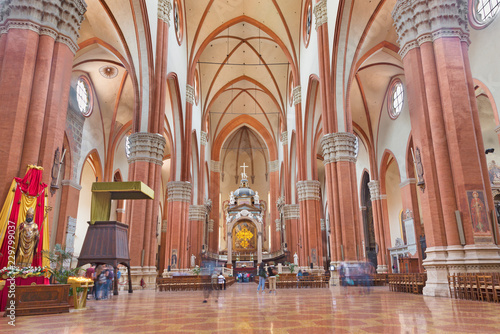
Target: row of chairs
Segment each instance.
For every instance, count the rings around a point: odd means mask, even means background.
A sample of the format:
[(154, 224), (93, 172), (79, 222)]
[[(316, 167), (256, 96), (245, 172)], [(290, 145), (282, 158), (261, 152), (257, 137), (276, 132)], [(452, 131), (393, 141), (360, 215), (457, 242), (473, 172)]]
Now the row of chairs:
[[(158, 277), (156, 281), (156, 289), (160, 291), (193, 291), (206, 289), (211, 287), (212, 283), (211, 276), (207, 275), (198, 275), (194, 276), (176, 276), (165, 278)], [(228, 287), (235, 283), (234, 277), (226, 277), (226, 287)]]
[[(327, 288), (329, 285), (329, 276), (321, 276), (313, 275), (298, 277), (294, 274), (288, 274), (284, 273), (279, 275), (276, 284), (276, 289), (287, 288)], [(269, 282), (267, 279), (265, 283), (266, 288), (269, 288)], [(255, 278), (255, 283), (259, 282), (258, 275)]]
[(500, 273), (458, 273), (456, 274), (448, 275), (448, 283), (450, 292), (450, 296), (456, 299), (477, 300), (491, 302), (500, 302)]
[(412, 274), (388, 274), (388, 282), (390, 291), (411, 293), (418, 294), (422, 294), (427, 278), (427, 273), (414, 273)]

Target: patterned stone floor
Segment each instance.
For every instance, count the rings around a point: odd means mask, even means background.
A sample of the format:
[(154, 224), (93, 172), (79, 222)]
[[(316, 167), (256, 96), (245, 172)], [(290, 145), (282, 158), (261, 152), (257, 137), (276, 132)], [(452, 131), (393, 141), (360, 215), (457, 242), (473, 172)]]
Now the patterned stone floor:
[(321, 289), (292, 289), (278, 290), (277, 295), (256, 293), (256, 284), (236, 284), (221, 293), (218, 298), (213, 292), (207, 303), (203, 303), (203, 292), (171, 292), (137, 291), (132, 294), (124, 293), (106, 301), (89, 301), (87, 310), (56, 315), (17, 317), (15, 329), (7, 324), (7, 318), (0, 318), (0, 333), (153, 333), (157, 332), (170, 333), (375, 333), (500, 333), (500, 305), (491, 303), (438, 298), (403, 293), (389, 292), (387, 287), (374, 287), (369, 294), (361, 288), (356, 287)]

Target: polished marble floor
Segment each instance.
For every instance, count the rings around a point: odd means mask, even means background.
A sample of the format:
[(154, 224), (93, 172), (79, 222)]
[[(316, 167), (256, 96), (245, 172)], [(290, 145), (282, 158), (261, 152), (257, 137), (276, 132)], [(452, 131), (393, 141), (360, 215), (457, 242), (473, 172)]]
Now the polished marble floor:
[(389, 292), (387, 287), (373, 287), (369, 293), (358, 287), (320, 289), (282, 289), (275, 295), (256, 293), (257, 284), (235, 284), (217, 297), (215, 291), (204, 304), (202, 292), (170, 292), (136, 291), (132, 294), (124, 293), (105, 301), (89, 301), (87, 310), (56, 315), (17, 317), (15, 329), (7, 324), (7, 318), (0, 318), (0, 333), (153, 333), (157, 332), (170, 333), (353, 333), (500, 333), (500, 305), (484, 302), (456, 300), (393, 292)]

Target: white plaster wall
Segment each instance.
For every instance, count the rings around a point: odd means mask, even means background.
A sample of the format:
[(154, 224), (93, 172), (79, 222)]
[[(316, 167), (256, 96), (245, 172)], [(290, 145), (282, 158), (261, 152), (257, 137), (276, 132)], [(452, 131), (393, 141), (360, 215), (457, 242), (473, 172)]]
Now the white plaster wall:
[(129, 166), (126, 154), (125, 148), (126, 136), (123, 136), (119, 142), (118, 143), (116, 147), (114, 155), (113, 170), (113, 175), (118, 170), (119, 170), (122, 177), (122, 181), (128, 181), (128, 176)]
[(360, 190), (361, 188), (362, 176), (365, 169), (369, 171), (368, 172), (370, 177), (370, 182), (372, 179), (372, 174), (370, 168), (369, 154), (368, 153), (365, 146), (364, 145), (360, 139), (359, 140), (359, 144), (358, 155), (356, 163), (357, 188), (358, 192), (358, 203), (362, 203), (361, 198), (361, 194)]
[(399, 76), (405, 87), (404, 105), (401, 114), (394, 120), (390, 118), (387, 108), (387, 97), (384, 95), (384, 103), (381, 112), (380, 122), (378, 125), (378, 129), (376, 137), (376, 149), (377, 161), (379, 168), (385, 150), (388, 149), (393, 153), (397, 161), (399, 168), (399, 172), (401, 176), (401, 182), (406, 180), (406, 150), (411, 130), (411, 125), (406, 90), (406, 84), (403, 76)]
[(400, 178), (398, 169), (396, 164), (393, 160), (389, 166), (387, 170), (386, 177), (386, 188), (387, 202), (389, 221), (390, 231), (391, 247), (394, 247), (396, 238), (402, 238), (400, 225), (399, 218), (399, 214), (402, 209), (401, 191), (399, 186), (400, 182)]
[(498, 38), (498, 34), (500, 30), (500, 18), (498, 15), (490, 25), (483, 29), (479, 30), (470, 27), (470, 35), (471, 43), (469, 49), (469, 56), (472, 74), (474, 79), (477, 79), (487, 86), (497, 104), (500, 102), (500, 67), (496, 66), (493, 66), (492, 60), (497, 59), (500, 52), (500, 41)]
[(78, 205), (78, 209), (76, 229), (74, 243), (74, 256), (78, 257), (81, 251), (88, 227), (88, 221), (90, 221), (91, 199), (91, 188), (96, 176), (93, 171), (89, 163), (86, 162), (83, 169), (82, 174), (82, 180), (81, 184), (82, 188), (80, 192), (80, 196)]

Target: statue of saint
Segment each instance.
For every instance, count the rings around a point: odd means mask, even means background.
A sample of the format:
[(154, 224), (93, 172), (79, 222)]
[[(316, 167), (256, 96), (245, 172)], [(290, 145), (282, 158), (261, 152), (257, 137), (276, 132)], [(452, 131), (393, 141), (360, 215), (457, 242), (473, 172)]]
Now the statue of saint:
[(258, 196), (258, 191), (256, 191), (254, 197), (254, 204), (260, 204), (259, 195)]
[(31, 207), (27, 212), (25, 221), (18, 225), (16, 233), (17, 239), (16, 237), (17, 242), (15, 260), (16, 265), (20, 267), (24, 267), (31, 266), (34, 258), (36, 254), (39, 240), (40, 236), (37, 224), (33, 221), (34, 217), (34, 211)]
[(192, 268), (196, 267), (195, 266), (195, 263), (196, 257), (193, 253), (191, 256), (191, 262), (190, 260), (191, 264), (190, 262)]
[(297, 265), (298, 265), (298, 256), (296, 252), (293, 257), (294, 257), (294, 264)]

